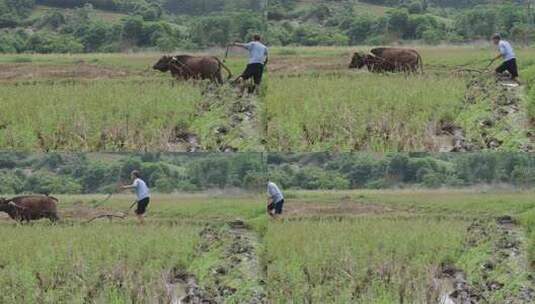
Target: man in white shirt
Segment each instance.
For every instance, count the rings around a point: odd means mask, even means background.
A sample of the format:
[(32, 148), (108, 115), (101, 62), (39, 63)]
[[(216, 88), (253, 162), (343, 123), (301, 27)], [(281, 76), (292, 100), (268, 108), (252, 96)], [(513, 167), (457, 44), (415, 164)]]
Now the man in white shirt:
[(122, 186), (122, 189), (134, 189), (136, 193), (137, 201), (137, 207), (135, 211), (140, 224), (144, 224), (144, 215), (148, 206), (150, 202), (150, 191), (148, 187), (145, 182), (141, 179), (141, 175), (139, 171), (135, 170), (131, 172), (131, 176), (133, 183), (129, 185)]
[(272, 216), (281, 215), (283, 211), (284, 199), (284, 197), (282, 193), (276, 184), (270, 181), (269, 181), (267, 185), (268, 199), (268, 213)]
[(254, 86), (250, 88), (249, 93), (253, 93), (260, 86), (262, 79), (265, 65), (268, 63), (268, 49), (261, 41), (261, 35), (253, 35), (253, 41), (248, 43), (240, 43), (236, 42), (232, 45), (237, 46), (247, 49), (249, 52), (249, 61), (247, 66), (244, 72), (239, 76), (237, 80), (247, 80), (253, 78), (254, 82)]
[(501, 58), (503, 59), (503, 63), (496, 69), (496, 73), (501, 74), (507, 70), (511, 76), (511, 79), (519, 84), (518, 77), (518, 70), (516, 60), (516, 56), (513, 49), (511, 45), (508, 41), (502, 39), (499, 34), (495, 34), (492, 38), (493, 42), (498, 48), (499, 54), (492, 60), (491, 65), (495, 61)]

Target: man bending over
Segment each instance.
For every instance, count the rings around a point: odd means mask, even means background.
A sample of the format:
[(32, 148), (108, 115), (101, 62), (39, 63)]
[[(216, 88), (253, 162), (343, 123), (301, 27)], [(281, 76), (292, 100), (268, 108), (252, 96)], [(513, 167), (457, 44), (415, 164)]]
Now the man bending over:
[(269, 181), (267, 186), (268, 198), (268, 213), (273, 217), (277, 216), (282, 214), (283, 210), (284, 198), (282, 193), (276, 184), (270, 181)]
[(516, 56), (513, 49), (511, 45), (508, 41), (502, 39), (499, 34), (495, 34), (492, 38), (493, 43), (498, 47), (499, 53), (491, 62), (491, 64), (498, 60), (502, 57), (503, 61), (502, 64), (495, 70), (497, 74), (501, 74), (507, 70), (511, 76), (511, 78), (514, 82), (519, 83), (518, 78), (518, 70), (516, 60)]

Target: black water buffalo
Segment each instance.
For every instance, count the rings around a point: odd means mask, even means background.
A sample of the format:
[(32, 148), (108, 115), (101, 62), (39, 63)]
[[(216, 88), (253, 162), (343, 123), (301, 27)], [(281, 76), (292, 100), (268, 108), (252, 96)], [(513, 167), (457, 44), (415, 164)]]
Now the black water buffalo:
[(370, 54), (354, 53), (349, 68), (361, 68), (366, 65), (370, 71), (375, 72), (416, 72), (420, 71), (423, 72), (423, 61), (420, 55), (416, 50), (400, 48), (375, 48), (370, 51)]
[(22, 223), (24, 221), (29, 222), (32, 220), (36, 220), (44, 218), (47, 218), (54, 222), (60, 219), (57, 214), (57, 207), (56, 205), (58, 201), (56, 198), (49, 196), (18, 196), (10, 199), (0, 198), (0, 212), (6, 212), (12, 219)]
[(223, 83), (222, 68), (226, 70), (228, 74), (228, 80), (233, 76), (229, 68), (224, 65), (217, 57), (211, 56), (201, 56), (179, 55), (177, 56), (162, 56), (159, 60), (153, 67), (153, 69), (163, 72), (170, 71), (173, 77), (181, 80), (198, 79), (205, 80), (207, 79), (221, 84)]

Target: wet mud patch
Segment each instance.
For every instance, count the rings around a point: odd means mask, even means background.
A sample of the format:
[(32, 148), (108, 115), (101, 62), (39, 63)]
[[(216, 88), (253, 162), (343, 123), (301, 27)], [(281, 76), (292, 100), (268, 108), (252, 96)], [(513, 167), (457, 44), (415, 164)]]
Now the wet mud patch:
[(177, 125), (173, 130), (168, 141), (168, 152), (197, 152), (202, 150), (202, 148), (199, 137), (198, 135), (190, 131), (187, 126), (183, 125)]
[(466, 274), (461, 270), (452, 265), (442, 264), (437, 270), (434, 276), (431, 289), (427, 296), (427, 303), (454, 304), (471, 304), (480, 303), (483, 298), (478, 291), (473, 288), (468, 282), (466, 278)]
[(87, 63), (83, 61), (75, 64), (53, 65), (42, 65), (29, 63), (7, 64), (2, 64), (0, 70), (0, 82), (28, 81), (42, 79), (103, 79), (120, 78), (128, 76), (132, 73), (126, 70), (101, 66)]
[(218, 303), (207, 294), (199, 285), (195, 276), (182, 270), (176, 269), (172, 269), (167, 276), (165, 286), (168, 304), (216, 304)]
[(474, 146), (466, 140), (465, 131), (460, 127), (454, 123), (449, 121), (442, 120), (437, 123), (430, 124), (427, 133), (429, 138), (425, 141), (426, 149), (427, 151), (442, 152), (466, 152), (474, 150)]

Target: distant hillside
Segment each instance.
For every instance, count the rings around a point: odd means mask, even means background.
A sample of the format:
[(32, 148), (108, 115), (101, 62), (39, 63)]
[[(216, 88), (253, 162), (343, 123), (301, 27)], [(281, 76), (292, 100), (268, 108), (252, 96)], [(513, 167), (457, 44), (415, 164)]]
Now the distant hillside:
[(521, 0), (369, 0), (271, 0), (268, 13), (269, 23), (269, 36), (273, 43), (284, 45), (343, 45), (366, 44), (383, 44), (407, 40), (436, 44), (441, 42), (460, 43), (480, 39), (487, 39), (493, 32), (499, 32), (511, 39), (531, 43), (535, 37), (534, 16), (535, 8), (526, 6), (526, 2)]
[(172, 14), (187, 15), (198, 15), (221, 11), (244, 10), (261, 11), (266, 0), (174, 0), (36, 0), (36, 4), (66, 8), (74, 8), (83, 6), (90, 3), (94, 8), (105, 10), (114, 11), (132, 14), (150, 8)]
[(179, 49), (194, 49), (215, 46), (223, 46), (234, 40), (247, 40), (254, 33), (267, 31), (263, 11), (266, 0), (78, 0), (5, 0), (0, 3), (0, 52), (35, 52), (42, 53), (61, 52), (112, 52), (136, 49), (154, 49), (168, 51)]

